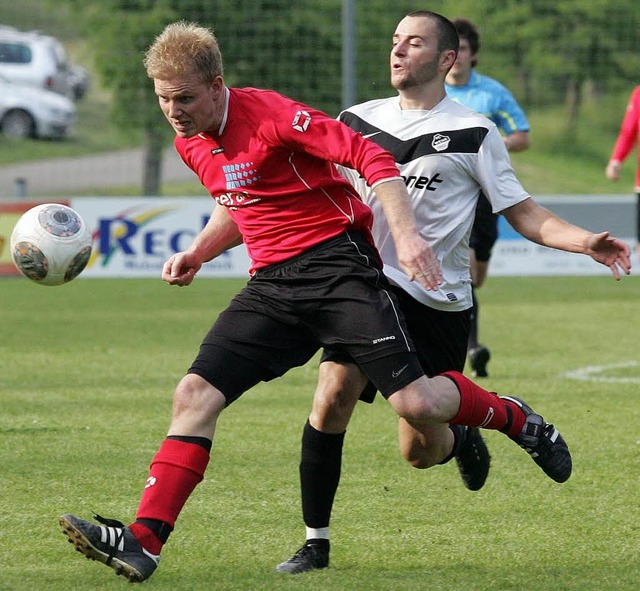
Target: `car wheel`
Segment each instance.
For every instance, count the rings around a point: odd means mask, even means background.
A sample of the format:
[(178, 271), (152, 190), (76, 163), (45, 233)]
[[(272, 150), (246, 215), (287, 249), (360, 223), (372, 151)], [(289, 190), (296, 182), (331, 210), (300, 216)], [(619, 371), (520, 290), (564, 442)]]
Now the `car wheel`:
[(21, 110), (16, 110), (6, 113), (0, 124), (2, 131), (6, 136), (16, 138), (27, 138), (33, 136), (35, 127), (33, 117), (28, 113)]

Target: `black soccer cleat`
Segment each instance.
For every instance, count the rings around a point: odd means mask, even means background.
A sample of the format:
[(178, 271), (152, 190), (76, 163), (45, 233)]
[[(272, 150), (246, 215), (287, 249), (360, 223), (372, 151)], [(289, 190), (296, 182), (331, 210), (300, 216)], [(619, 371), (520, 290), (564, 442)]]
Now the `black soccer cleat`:
[(319, 569), (327, 568), (329, 564), (329, 544), (318, 544), (308, 541), (290, 558), (276, 566), (276, 571), (282, 573), (297, 574)]
[(105, 525), (100, 526), (96, 525), (70, 514), (60, 516), (59, 522), (70, 543), (73, 543), (77, 551), (83, 554), (89, 559), (98, 561), (112, 568), (117, 574), (125, 577), (131, 582), (141, 582), (149, 578), (158, 566), (160, 557), (147, 552), (137, 541), (130, 530), (117, 520), (107, 519), (95, 515), (96, 520)]
[(487, 364), (491, 357), (490, 350), (482, 345), (477, 345), (476, 347), (472, 348), (468, 351), (468, 355), (473, 377), (488, 377)]
[(527, 417), (520, 435), (513, 439), (519, 445), (529, 454), (537, 465), (554, 481), (562, 483), (569, 479), (572, 472), (572, 459), (568, 446), (560, 433), (553, 425), (546, 422), (543, 417), (535, 413), (525, 402), (518, 398), (510, 396), (502, 396), (501, 398), (511, 401), (520, 407)]
[(457, 432), (461, 437), (461, 441), (458, 445), (455, 455), (455, 459), (462, 479), (467, 489), (474, 491), (480, 490), (484, 485), (488, 475), (490, 466), (490, 455), (486, 444), (477, 427), (468, 427), (457, 425), (453, 425), (450, 427), (459, 427)]

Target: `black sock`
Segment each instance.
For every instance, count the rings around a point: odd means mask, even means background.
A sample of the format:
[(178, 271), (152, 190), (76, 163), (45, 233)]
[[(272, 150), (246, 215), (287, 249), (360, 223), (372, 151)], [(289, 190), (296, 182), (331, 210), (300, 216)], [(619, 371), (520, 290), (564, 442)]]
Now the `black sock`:
[(157, 538), (161, 541), (163, 545), (167, 543), (169, 536), (174, 529), (167, 523), (159, 520), (143, 518), (141, 519), (136, 519), (136, 523), (138, 523), (144, 526), (155, 534)]
[(185, 436), (171, 435), (166, 437), (167, 439), (176, 440), (201, 446), (209, 452), (211, 451), (212, 447), (212, 440), (208, 438), (203, 437), (189, 436)]
[(305, 543), (308, 545), (314, 546), (326, 551), (330, 551), (330, 542), (328, 539), (320, 538), (314, 538), (310, 539), (307, 539)]
[(306, 527), (317, 528), (328, 527), (335, 495), (339, 484), (341, 469), (342, 451), (345, 433), (337, 434), (327, 434), (314, 429), (307, 420), (303, 431), (301, 460), (299, 469), (301, 486), (303, 518)]

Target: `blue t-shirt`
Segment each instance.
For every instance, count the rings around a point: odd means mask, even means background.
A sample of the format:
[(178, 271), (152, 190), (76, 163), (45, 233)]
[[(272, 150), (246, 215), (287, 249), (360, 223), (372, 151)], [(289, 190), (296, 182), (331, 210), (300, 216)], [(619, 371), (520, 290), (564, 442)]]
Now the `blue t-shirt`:
[(489, 77), (479, 74), (473, 69), (467, 84), (462, 86), (453, 86), (445, 83), (446, 92), (452, 99), (485, 116), (495, 123), (498, 128), (506, 135), (519, 131), (529, 131), (529, 123), (523, 111), (509, 90), (499, 82)]

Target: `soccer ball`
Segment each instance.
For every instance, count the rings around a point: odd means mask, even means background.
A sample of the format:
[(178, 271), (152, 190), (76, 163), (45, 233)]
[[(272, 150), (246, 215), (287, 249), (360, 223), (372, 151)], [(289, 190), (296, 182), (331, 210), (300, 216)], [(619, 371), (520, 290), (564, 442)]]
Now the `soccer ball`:
[(25, 212), (18, 221), (13, 230), (10, 241), (12, 258), (19, 271), (26, 277), (41, 285), (54, 286), (69, 282), (79, 275), (88, 263), (92, 249), (92, 236), (81, 216), (73, 209), (62, 204), (49, 203), (36, 206)]

